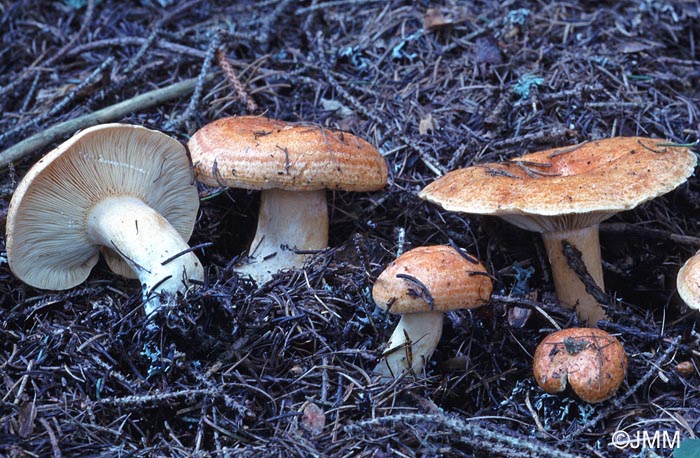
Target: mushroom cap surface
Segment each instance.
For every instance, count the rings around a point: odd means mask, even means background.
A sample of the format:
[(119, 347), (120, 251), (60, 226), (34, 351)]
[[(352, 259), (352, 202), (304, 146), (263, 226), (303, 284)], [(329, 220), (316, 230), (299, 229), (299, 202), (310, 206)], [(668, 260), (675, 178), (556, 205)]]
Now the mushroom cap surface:
[(87, 233), (87, 218), (92, 207), (104, 198), (116, 196), (129, 196), (138, 198), (162, 215), (186, 241), (190, 239), (199, 205), (198, 193), (193, 178), (190, 162), (183, 144), (163, 133), (138, 126), (112, 123), (95, 126), (81, 131), (40, 159), (27, 173), (15, 190), (8, 210), (6, 244), (9, 267), (16, 276), (29, 285), (44, 289), (66, 289), (78, 285), (86, 279), (102, 251), (113, 271), (135, 277), (128, 265), (109, 247), (100, 247), (89, 241)]
[(588, 403), (597, 403), (609, 398), (616, 392), (625, 377), (627, 369), (627, 357), (622, 344), (613, 336), (598, 328), (569, 328), (549, 334), (538, 346), (533, 357), (533, 370), (536, 381), (545, 392), (552, 393), (563, 392), (568, 383), (577, 396)]
[(293, 124), (258, 116), (239, 116), (219, 119), (206, 125), (193, 134), (187, 145), (192, 156), (197, 180), (209, 186), (224, 186), (258, 190), (276, 188), (297, 191), (326, 189), (350, 191), (374, 191), (383, 188), (387, 184), (388, 171), (386, 162), (376, 148), (366, 141), (349, 133), (307, 124)]
[(418, 313), (433, 311), (445, 311), (478, 307), (489, 301), (492, 290), (492, 281), (483, 265), (477, 260), (461, 254), (450, 246), (438, 245), (415, 248), (401, 255), (380, 274), (373, 287), (372, 293), (375, 303), (383, 309), (397, 314)]
[(687, 147), (671, 146), (662, 140), (638, 137), (617, 137), (592, 141), (573, 147), (552, 149), (529, 154), (500, 163), (489, 163), (453, 171), (436, 180), (421, 191), (419, 196), (450, 211), (500, 216), (519, 227), (536, 232), (544, 232), (582, 228), (596, 224), (617, 212), (630, 209), (655, 197), (670, 191), (682, 183), (692, 174), (697, 161), (696, 157)]
[(676, 281), (678, 292), (683, 301), (691, 308), (696, 310), (700, 310), (700, 252), (686, 261), (679, 271)]

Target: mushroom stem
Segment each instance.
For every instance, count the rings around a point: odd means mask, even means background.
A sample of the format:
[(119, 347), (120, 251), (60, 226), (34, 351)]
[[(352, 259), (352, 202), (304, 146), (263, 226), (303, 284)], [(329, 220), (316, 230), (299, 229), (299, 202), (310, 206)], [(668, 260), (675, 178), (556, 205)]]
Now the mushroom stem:
[(576, 273), (570, 267), (562, 248), (562, 241), (565, 240), (580, 251), (582, 255), (582, 260), (588, 272), (599, 287), (604, 291), (598, 224), (580, 229), (558, 232), (548, 232), (542, 233), (543, 241), (549, 257), (555, 288), (560, 301), (564, 307), (575, 310), (579, 319), (590, 326), (595, 326), (599, 320), (606, 318), (603, 308), (586, 290), (585, 286)]
[(190, 280), (203, 280), (203, 267), (193, 252), (187, 252), (166, 263), (164, 261), (188, 250), (189, 246), (167, 220), (152, 208), (139, 199), (131, 196), (116, 196), (104, 200), (97, 204), (90, 210), (87, 220), (87, 229), (88, 235), (93, 243), (104, 246), (121, 256), (137, 275), (142, 285), (145, 312), (148, 316), (166, 302), (161, 299), (160, 293), (169, 293), (184, 292), (190, 285)]
[(417, 374), (421, 372), (425, 364), (435, 349), (441, 337), (444, 318), (443, 312), (434, 311), (418, 313), (404, 314), (394, 330), (388, 342), (388, 348), (385, 352), (385, 356), (374, 370), (384, 377), (397, 377), (405, 371), (410, 371)]
[(250, 248), (248, 263), (236, 268), (241, 273), (249, 275), (260, 285), (270, 280), (273, 274), (283, 269), (302, 267), (307, 255), (294, 253), (294, 250), (322, 250), (328, 247), (328, 213), (325, 189), (310, 191), (289, 191), (278, 189), (262, 190), (257, 231)]

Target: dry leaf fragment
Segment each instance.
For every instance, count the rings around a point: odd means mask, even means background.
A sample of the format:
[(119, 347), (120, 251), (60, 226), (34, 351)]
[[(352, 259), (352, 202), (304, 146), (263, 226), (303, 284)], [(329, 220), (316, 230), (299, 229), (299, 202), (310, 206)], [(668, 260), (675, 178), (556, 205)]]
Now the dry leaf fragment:
[(325, 425), (326, 419), (324, 411), (313, 402), (307, 402), (302, 410), (302, 417), (301, 426), (313, 435), (320, 435)]
[(428, 8), (423, 18), (423, 26), (425, 30), (431, 30), (443, 27), (452, 23), (452, 20), (443, 15), (439, 9), (435, 8)]
[(421, 135), (425, 135), (431, 131), (435, 130), (435, 124), (434, 122), (431, 114), (428, 114), (425, 118), (421, 119), (419, 123), (419, 132)]

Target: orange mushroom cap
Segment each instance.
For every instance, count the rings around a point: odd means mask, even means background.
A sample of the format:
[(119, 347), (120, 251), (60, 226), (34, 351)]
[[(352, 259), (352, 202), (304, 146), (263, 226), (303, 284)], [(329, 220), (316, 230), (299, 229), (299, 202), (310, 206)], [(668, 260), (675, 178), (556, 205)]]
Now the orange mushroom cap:
[(542, 389), (550, 394), (564, 391), (568, 383), (577, 396), (588, 403), (596, 403), (607, 399), (615, 393), (625, 378), (628, 363), (624, 348), (615, 337), (600, 329), (594, 328), (569, 328), (550, 334), (538, 345), (533, 358), (533, 370), (535, 379)]
[(259, 190), (276, 188), (300, 191), (335, 189), (347, 191), (374, 191), (383, 188), (387, 184), (388, 170), (385, 160), (374, 146), (364, 140), (349, 133), (307, 124), (293, 124), (258, 116), (224, 117), (204, 126), (193, 135), (188, 143), (198, 181), (210, 186), (225, 186)]
[(492, 280), (487, 274), (484, 266), (476, 259), (470, 260), (450, 246), (439, 245), (415, 248), (403, 254), (393, 262), (380, 274), (375, 283), (372, 292), (374, 300), (379, 307), (397, 314), (417, 313), (431, 311), (445, 311), (478, 307), (489, 301), (492, 290)]
[(644, 202), (670, 191), (685, 181), (692, 174), (698, 158), (687, 148), (671, 145), (663, 140), (638, 137), (617, 137), (588, 142), (573, 148), (557, 148), (529, 154), (500, 163), (490, 163), (453, 171), (436, 180), (421, 191), (419, 196), (450, 211), (499, 216), (518, 227), (535, 232), (550, 232), (588, 227), (604, 220), (620, 211), (631, 209)]

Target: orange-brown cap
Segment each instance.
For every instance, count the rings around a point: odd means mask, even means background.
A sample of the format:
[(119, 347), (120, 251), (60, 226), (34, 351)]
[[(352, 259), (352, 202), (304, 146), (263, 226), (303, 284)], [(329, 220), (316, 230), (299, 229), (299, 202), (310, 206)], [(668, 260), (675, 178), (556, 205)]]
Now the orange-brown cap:
[(627, 358), (623, 347), (617, 339), (603, 330), (595, 328), (572, 328), (558, 331), (547, 336), (536, 349), (533, 361), (533, 370), (536, 381), (545, 392), (556, 393), (564, 391), (568, 382), (575, 393), (583, 400), (590, 403), (597, 403), (609, 398), (616, 392), (624, 379), (627, 369)]
[(332, 130), (317, 125), (293, 124), (258, 116), (224, 117), (204, 126), (193, 135), (188, 143), (198, 181), (210, 186), (225, 186), (249, 189), (265, 189), (278, 188), (290, 190), (302, 190), (337, 189), (347, 191), (374, 191), (383, 188), (387, 182), (388, 171), (386, 162), (376, 148), (366, 141), (349, 133)]
[(619, 137), (583, 143), (577, 147), (553, 149), (530, 154), (501, 163), (490, 163), (453, 171), (438, 179), (421, 191), (419, 196), (450, 211), (500, 216), (518, 227), (537, 232), (546, 232), (575, 229), (594, 225), (620, 211), (627, 210), (655, 197), (670, 191), (685, 181), (693, 173), (697, 160), (688, 148), (670, 145), (662, 140), (637, 137)]
[(676, 281), (678, 292), (683, 301), (691, 308), (698, 310), (700, 309), (700, 252), (689, 259), (681, 268), (678, 274)]
[(418, 313), (430, 311), (444, 311), (479, 307), (490, 299), (492, 288), (492, 282), (483, 265), (475, 259), (461, 254), (449, 246), (441, 245), (415, 248), (403, 254), (393, 262), (380, 274), (375, 283), (372, 292), (374, 300), (379, 307), (397, 314)]

